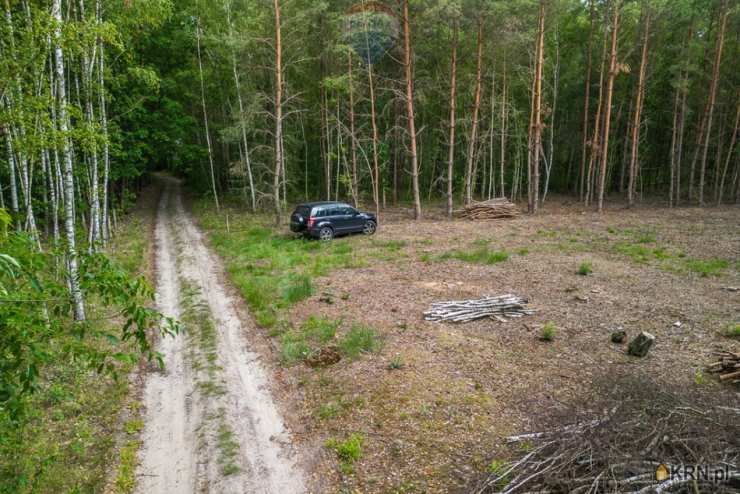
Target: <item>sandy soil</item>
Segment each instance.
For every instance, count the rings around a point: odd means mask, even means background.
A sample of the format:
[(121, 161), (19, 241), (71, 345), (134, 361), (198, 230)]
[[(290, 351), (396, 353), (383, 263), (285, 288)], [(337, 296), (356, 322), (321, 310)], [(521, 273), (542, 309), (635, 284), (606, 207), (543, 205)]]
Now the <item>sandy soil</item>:
[[(304, 475), (299, 466), (289, 433), (270, 391), (269, 378), (256, 353), (249, 348), (244, 333), (253, 329), (242, 321), (233, 299), (220, 282), (221, 266), (204, 244), (200, 233), (183, 206), (179, 185), (175, 180), (165, 178), (165, 184), (159, 207), (156, 229), (157, 307), (165, 314), (177, 317), (182, 311), (181, 283), (185, 282), (199, 289), (203, 305), (210, 313), (216, 327), (218, 382), (223, 391), (214, 396), (205, 394), (198, 385), (203, 372), (191, 363), (188, 354), (200, 351), (186, 335), (162, 339), (159, 350), (164, 356), (166, 370), (150, 374), (144, 393), (145, 421), (136, 492), (151, 494), (204, 492), (227, 493), (304, 493)], [(217, 463), (219, 445), (213, 417), (217, 414), (233, 433), (239, 449), (234, 462), (239, 470), (225, 475)]]

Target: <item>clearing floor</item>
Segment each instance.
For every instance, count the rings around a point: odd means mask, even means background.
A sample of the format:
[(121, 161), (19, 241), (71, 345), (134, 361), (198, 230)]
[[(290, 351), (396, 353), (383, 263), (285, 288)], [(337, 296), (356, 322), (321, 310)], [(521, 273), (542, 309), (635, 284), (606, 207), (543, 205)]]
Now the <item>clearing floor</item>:
[[(424, 221), (410, 221), (408, 209), (387, 210), (381, 215), (381, 227), (375, 237), (354, 236), (336, 239), (330, 251), (306, 245), (310, 256), (351, 255), (353, 261), (314, 276), (308, 297), (280, 311), (280, 319), (262, 334), (272, 336), (274, 349), (266, 359), (287, 364), (279, 379), (299, 413), (292, 420), (298, 443), (307, 448), (325, 447), (313, 468), (312, 482), (317, 492), (424, 493), (466, 492), (486, 471), (493, 460), (511, 455), (504, 441), (507, 435), (532, 431), (575, 410), (587, 409), (604, 378), (619, 375), (643, 375), (671, 385), (716, 387), (736, 407), (740, 397), (703, 371), (716, 347), (739, 349), (738, 341), (723, 333), (740, 322), (740, 207), (612, 209), (601, 215), (554, 199), (539, 216), (493, 221), (444, 220), (441, 208), (428, 211)], [(262, 272), (292, 262), (289, 258), (253, 260), (239, 241), (263, 234), (270, 221), (231, 208), (229, 224), (201, 206), (198, 215), (230, 272)], [(432, 302), (504, 294), (511, 293), (527, 297), (537, 314), (503, 323), (488, 319), (459, 325), (425, 322), (422, 314)], [(346, 357), (332, 365), (314, 368), (286, 357), (295, 346), (295, 333), (308, 334), (318, 321), (335, 324), (337, 333), (310, 350), (346, 343), (358, 324), (382, 345), (367, 344), (359, 358)], [(656, 344), (645, 359), (627, 356), (626, 345), (610, 343), (611, 331), (623, 328), (630, 338), (645, 330), (656, 336)], [(540, 337), (543, 325), (554, 327), (554, 339), (546, 343)], [(285, 229), (277, 231), (269, 242), (286, 241), (290, 236)], [(243, 290), (248, 301), (255, 293)]]

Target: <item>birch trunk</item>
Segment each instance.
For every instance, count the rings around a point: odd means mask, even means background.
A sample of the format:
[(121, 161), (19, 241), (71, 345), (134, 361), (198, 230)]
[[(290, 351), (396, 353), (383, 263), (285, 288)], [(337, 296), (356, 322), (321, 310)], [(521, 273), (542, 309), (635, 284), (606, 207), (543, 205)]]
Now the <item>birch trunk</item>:
[(196, 22), (196, 42), (198, 63), (201, 98), (201, 103), (203, 114), (204, 126), (210, 169), (210, 175), (212, 186), (212, 191), (217, 211), (220, 211), (220, 207), (216, 185), (212, 146), (209, 128), (209, 123), (205, 99), (205, 92), (201, 50), (201, 36), (200, 17)]
[(75, 320), (80, 321), (85, 320), (84, 298), (80, 288), (79, 279), (75, 232), (74, 189), (73, 158), (68, 137), (69, 129), (68, 124), (66, 86), (65, 87), (64, 57), (61, 42), (62, 17), (61, 12), (61, 0), (52, 0), (52, 17), (55, 22), (53, 37), (55, 58), (55, 68), (57, 83), (57, 89), (59, 128), (62, 135), (62, 151), (64, 162), (65, 225), (67, 260), (70, 290), (73, 303)]
[(237, 69), (237, 61), (236, 52), (233, 45), (233, 26), (231, 18), (231, 1), (227, 0), (226, 5), (226, 10), (229, 35), (231, 46), (230, 55), (231, 53), (232, 71), (239, 110), (239, 120), (244, 158), (244, 163), (250, 190), (251, 208), (252, 212), (256, 211), (256, 197), (248, 142), (246, 132), (245, 112), (241, 90), (241, 84), (238, 70)]
[[(373, 197), (375, 208), (375, 214), (379, 219), (380, 205), (380, 186), (379, 163), (378, 148), (379, 136), (377, 122), (375, 94), (373, 70), (372, 64), (368, 62), (367, 67), (368, 81), (370, 97), (371, 115), (372, 137), (373, 164), (372, 177)], [(417, 181), (417, 188), (416, 192), (418, 196), (418, 178)]]

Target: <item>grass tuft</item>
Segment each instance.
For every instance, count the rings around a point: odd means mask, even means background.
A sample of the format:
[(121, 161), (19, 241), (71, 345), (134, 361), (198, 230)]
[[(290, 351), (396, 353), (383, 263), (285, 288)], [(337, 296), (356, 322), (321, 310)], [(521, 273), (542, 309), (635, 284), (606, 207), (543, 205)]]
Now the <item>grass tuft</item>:
[(370, 327), (358, 324), (355, 324), (343, 338), (339, 342), (338, 347), (343, 355), (351, 359), (357, 358), (360, 354), (365, 353), (378, 351), (381, 347), (381, 342), (376, 330)]
[(733, 338), (740, 339), (740, 323), (730, 323), (725, 330), (724, 335), (729, 338)]
[(577, 270), (577, 274), (584, 276), (586, 276), (592, 273), (593, 271), (593, 266), (591, 262), (582, 262)]
[(554, 340), (556, 333), (556, 327), (554, 323), (549, 321), (542, 327), (540, 335), (540, 340), (543, 341), (549, 342)]
[(362, 452), (362, 445), (364, 441), (364, 436), (353, 432), (348, 438), (343, 441), (333, 438), (326, 441), (325, 446), (336, 453), (340, 461), (340, 468), (343, 473), (348, 475), (353, 473), (353, 464), (361, 458)]
[(486, 246), (482, 246), (470, 251), (454, 250), (443, 253), (439, 257), (440, 260), (454, 259), (475, 264), (484, 264), (491, 265), (503, 262), (509, 259), (509, 253), (505, 251), (491, 250)]

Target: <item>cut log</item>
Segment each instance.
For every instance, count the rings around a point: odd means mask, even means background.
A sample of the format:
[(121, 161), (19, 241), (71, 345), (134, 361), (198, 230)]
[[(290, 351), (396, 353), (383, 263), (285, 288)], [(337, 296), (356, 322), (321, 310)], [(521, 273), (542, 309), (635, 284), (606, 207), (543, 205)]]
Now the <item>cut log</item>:
[(473, 202), (461, 210), (454, 211), (453, 215), (460, 218), (465, 218), (473, 220), (488, 219), (510, 218), (518, 216), (520, 213), (516, 205), (510, 202), (504, 197), (500, 198), (496, 198), (481, 202)]
[(466, 322), (486, 318), (492, 318), (504, 322), (509, 318), (516, 318), (533, 314), (534, 310), (527, 307), (528, 299), (510, 294), (493, 297), (487, 296), (482, 299), (441, 302), (433, 303), (428, 311), (424, 312), (425, 320), (439, 322)]
[(740, 384), (740, 353), (736, 353), (728, 351), (718, 351), (713, 354), (719, 359), (707, 366), (707, 370), (712, 373), (720, 374), (720, 380), (723, 382), (727, 382), (736, 384)]
[(638, 357), (644, 357), (647, 355), (655, 341), (655, 337), (651, 334), (643, 331), (636, 337), (630, 342), (628, 349), (628, 354)]

